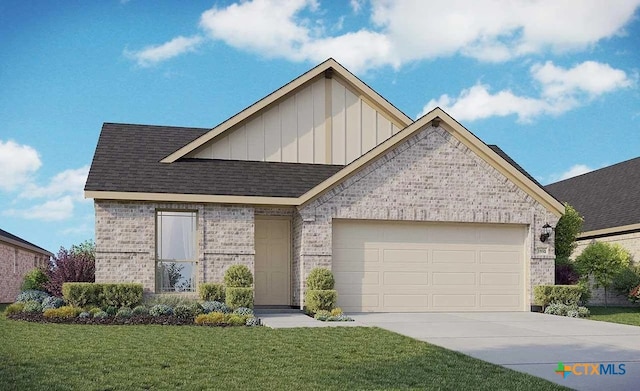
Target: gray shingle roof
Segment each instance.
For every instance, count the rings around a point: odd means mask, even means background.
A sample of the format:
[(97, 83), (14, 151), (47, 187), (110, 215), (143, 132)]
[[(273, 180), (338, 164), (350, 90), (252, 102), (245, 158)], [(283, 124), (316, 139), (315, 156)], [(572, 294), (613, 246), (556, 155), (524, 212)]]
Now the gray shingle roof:
[(640, 223), (640, 157), (548, 185), (544, 188), (562, 202), (567, 202), (575, 208), (584, 218), (583, 231), (591, 231)]
[(541, 188), (544, 188), (538, 181), (525, 170), (500, 148), (496, 145), (486, 145), (491, 149), (525, 176), (536, 184)]
[(41, 253), (49, 256), (53, 255), (52, 253), (23, 239), (4, 230), (0, 229), (0, 240), (4, 239), (19, 244), (24, 247), (34, 251), (41, 252)]
[(85, 187), (86, 191), (103, 191), (215, 195), (288, 197), (298, 197), (342, 169), (342, 165), (332, 165), (205, 159), (182, 159), (172, 163), (159, 163), (164, 157), (209, 131), (211, 129), (104, 123)]

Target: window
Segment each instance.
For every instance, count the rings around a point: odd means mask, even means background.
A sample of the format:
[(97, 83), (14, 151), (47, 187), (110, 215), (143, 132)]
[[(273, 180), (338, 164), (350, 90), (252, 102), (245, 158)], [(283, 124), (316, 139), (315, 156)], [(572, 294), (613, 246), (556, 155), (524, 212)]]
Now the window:
[(196, 258), (196, 212), (157, 211), (156, 224), (157, 229), (156, 240), (156, 292), (195, 292)]

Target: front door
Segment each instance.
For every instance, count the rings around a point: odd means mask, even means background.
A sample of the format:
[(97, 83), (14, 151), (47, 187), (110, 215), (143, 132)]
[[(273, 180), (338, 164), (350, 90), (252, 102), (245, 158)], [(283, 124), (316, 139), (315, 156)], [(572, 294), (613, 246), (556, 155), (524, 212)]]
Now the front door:
[(264, 218), (256, 216), (255, 223), (255, 305), (290, 305), (290, 255), (291, 250), (290, 229), (290, 219)]

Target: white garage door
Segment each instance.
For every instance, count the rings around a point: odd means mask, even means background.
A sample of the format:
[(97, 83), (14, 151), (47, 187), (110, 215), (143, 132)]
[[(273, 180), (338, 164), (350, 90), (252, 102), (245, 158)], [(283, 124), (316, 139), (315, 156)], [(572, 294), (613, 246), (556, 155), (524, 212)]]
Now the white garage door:
[(333, 220), (333, 255), (332, 270), (335, 277), (338, 294), (338, 304), (344, 311), (361, 312), (465, 311), (525, 311), (524, 293), (524, 246), (526, 227), (522, 225), (492, 224), (451, 224)]

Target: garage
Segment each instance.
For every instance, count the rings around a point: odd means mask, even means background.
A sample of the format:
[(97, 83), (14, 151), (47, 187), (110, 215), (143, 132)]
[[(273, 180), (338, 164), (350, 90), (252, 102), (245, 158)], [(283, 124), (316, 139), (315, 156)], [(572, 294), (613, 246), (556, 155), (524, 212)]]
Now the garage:
[(525, 239), (528, 231), (526, 225), (508, 224), (434, 223), (410, 222), (346, 220), (333, 219), (333, 251), (332, 270), (334, 274), (338, 293), (338, 305), (346, 312), (409, 312), (432, 311), (525, 311)]

